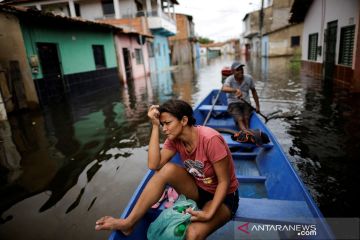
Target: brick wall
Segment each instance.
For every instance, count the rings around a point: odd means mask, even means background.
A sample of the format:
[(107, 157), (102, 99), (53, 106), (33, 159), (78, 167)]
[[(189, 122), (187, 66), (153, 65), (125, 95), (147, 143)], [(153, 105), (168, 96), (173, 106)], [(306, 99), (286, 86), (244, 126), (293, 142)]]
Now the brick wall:
[[(351, 88), (353, 79), (355, 77), (354, 70), (350, 67), (339, 65), (335, 65), (334, 69), (333, 78), (334, 84), (346, 88)], [(305, 61), (301, 61), (301, 72), (307, 75), (308, 76), (318, 79), (323, 79), (323, 64), (318, 62)]]
[(139, 17), (135, 18), (131, 18), (113, 19), (105, 19), (97, 21), (100, 22), (105, 23), (124, 28), (124, 32), (129, 31), (140, 33), (144, 35), (152, 35), (148, 27), (145, 17)]
[[(355, 62), (354, 66), (354, 70), (352, 82), (352, 91), (356, 92), (360, 92), (360, 33), (359, 29), (360, 23), (360, 19), (359, 17), (358, 23), (358, 28), (357, 26), (358, 31), (357, 32), (357, 36), (355, 39), (357, 40), (355, 48), (355, 57), (353, 58)], [(359, 9), (359, 15), (360, 17), (360, 7)]]
[(318, 79), (322, 79), (323, 75), (322, 71), (323, 65), (322, 63), (306, 61), (302, 61), (301, 64), (301, 71), (307, 75), (311, 77), (317, 78)]
[(189, 34), (190, 31), (189, 26), (189, 21), (187, 16), (185, 15), (180, 14), (176, 14), (176, 18), (177, 32), (175, 36), (169, 37), (169, 40), (172, 41), (182, 40), (187, 39), (190, 37)]

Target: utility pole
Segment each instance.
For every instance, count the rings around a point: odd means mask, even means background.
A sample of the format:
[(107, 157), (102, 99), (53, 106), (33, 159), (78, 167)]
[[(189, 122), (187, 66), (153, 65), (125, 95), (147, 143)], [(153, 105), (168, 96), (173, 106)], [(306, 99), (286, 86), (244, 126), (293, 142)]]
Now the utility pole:
[(261, 0), (261, 8), (259, 14), (259, 25), (260, 41), (260, 57), (262, 57), (262, 37), (263, 33), (262, 30), (263, 32), (264, 16), (264, 0)]

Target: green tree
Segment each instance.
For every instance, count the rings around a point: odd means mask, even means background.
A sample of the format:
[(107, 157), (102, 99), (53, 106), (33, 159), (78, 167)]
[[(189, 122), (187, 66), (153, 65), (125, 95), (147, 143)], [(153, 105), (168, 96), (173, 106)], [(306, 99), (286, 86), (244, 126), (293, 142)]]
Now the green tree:
[(215, 42), (214, 41), (206, 37), (201, 37), (201, 35), (198, 39), (199, 43), (202, 44), (207, 44)]

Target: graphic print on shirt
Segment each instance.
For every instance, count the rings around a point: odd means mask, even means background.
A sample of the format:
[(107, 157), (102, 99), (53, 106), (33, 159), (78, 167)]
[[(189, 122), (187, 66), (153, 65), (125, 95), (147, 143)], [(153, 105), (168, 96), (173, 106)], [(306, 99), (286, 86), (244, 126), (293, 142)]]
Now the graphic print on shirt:
[(188, 159), (184, 161), (184, 164), (188, 172), (198, 180), (203, 182), (205, 184), (210, 184), (213, 182), (212, 178), (214, 177), (207, 177), (206, 179), (204, 172), (204, 165), (202, 161)]

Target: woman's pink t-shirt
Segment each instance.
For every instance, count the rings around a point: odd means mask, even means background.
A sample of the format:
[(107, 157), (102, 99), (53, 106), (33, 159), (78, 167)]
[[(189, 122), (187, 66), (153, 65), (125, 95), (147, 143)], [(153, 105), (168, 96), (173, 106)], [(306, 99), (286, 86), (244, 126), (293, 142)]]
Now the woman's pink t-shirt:
[(223, 137), (215, 130), (211, 128), (202, 126), (194, 127), (198, 133), (198, 141), (196, 146), (191, 153), (187, 152), (183, 143), (179, 139), (173, 140), (165, 139), (164, 148), (175, 152), (179, 152), (181, 158), (187, 170), (195, 179), (198, 186), (207, 191), (214, 194), (218, 183), (215, 171), (213, 165), (216, 162), (228, 156), (229, 160), (229, 166), (230, 184), (227, 193), (233, 193), (237, 189), (239, 184), (235, 174), (234, 165), (231, 153)]

